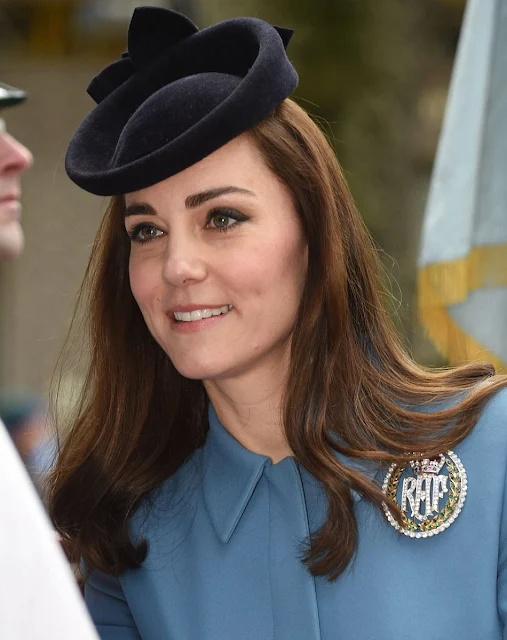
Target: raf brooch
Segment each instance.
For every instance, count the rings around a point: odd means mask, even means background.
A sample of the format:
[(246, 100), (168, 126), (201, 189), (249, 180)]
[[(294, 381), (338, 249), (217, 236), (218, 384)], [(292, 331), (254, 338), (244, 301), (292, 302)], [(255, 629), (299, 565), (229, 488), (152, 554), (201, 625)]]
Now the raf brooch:
[(402, 524), (400, 525), (393, 516), (387, 503), (383, 503), (384, 512), (390, 524), (401, 533), (412, 538), (427, 538), (443, 532), (453, 523), (460, 513), (465, 502), (467, 491), (467, 477), (462, 462), (454, 452), (449, 451), (445, 454), (441, 454), (437, 459), (413, 459), (407, 465), (392, 463), (386, 475), (382, 488), (385, 495), (400, 507), (402, 514)]

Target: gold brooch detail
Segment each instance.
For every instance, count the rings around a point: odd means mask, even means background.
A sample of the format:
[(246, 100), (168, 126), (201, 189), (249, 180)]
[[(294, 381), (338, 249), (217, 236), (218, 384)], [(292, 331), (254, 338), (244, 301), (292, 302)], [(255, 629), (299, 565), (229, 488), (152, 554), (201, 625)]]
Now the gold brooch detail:
[[(415, 459), (404, 465), (393, 463), (386, 474), (382, 488), (385, 495), (399, 506), (402, 512), (402, 526), (395, 520), (387, 504), (383, 503), (384, 512), (390, 524), (401, 533), (412, 538), (428, 538), (444, 531), (455, 521), (462, 509), (467, 495), (467, 475), (459, 457), (451, 450), (441, 455), (436, 459)], [(403, 476), (401, 495), (401, 504), (398, 498), (400, 482)], [(404, 474), (410, 468), (413, 474)], [(441, 473), (447, 469), (447, 474)]]

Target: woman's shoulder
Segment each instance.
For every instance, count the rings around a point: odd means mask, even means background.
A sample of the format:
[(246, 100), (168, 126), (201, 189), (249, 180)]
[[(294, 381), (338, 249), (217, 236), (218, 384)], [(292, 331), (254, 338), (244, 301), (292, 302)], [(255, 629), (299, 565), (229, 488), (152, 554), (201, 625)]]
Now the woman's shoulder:
[[(505, 445), (507, 448), (507, 386), (492, 392), (484, 401), (480, 408), (476, 422), (474, 427), (470, 434), (464, 439), (464, 442), (470, 438), (475, 439), (481, 439), (491, 444)], [(459, 408), (459, 404), (467, 402), (468, 398), (468, 392), (464, 392), (449, 398), (428, 404), (414, 406), (410, 407), (417, 412), (430, 414), (439, 411)]]
[[(453, 437), (458, 441), (450, 447), (463, 463), (467, 472), (473, 476), (487, 478), (497, 486), (505, 482), (507, 469), (507, 387), (503, 387), (490, 393), (479, 409), (475, 423), (470, 431), (467, 427), (467, 434), (459, 438), (454, 430)], [(460, 409), (459, 404), (468, 402), (469, 398), (468, 393), (462, 393), (451, 398), (435, 403), (417, 407), (416, 412), (429, 413), (452, 409)], [(456, 426), (453, 419), (449, 426)], [(463, 411), (467, 411), (464, 404)]]
[(507, 448), (507, 387), (504, 387), (491, 395), (485, 402), (481, 410), (474, 429), (470, 435), (482, 440), (486, 443), (491, 445), (495, 445), (503, 448)]
[(507, 468), (507, 388), (502, 388), (492, 394), (485, 402), (480, 412), (474, 428), (453, 450), (461, 457), (467, 469), (471, 474), (475, 472), (483, 478), (483, 483), (504, 484)]
[(507, 408), (507, 385), (494, 393), (489, 397), (485, 405), (483, 412), (484, 416), (489, 411), (490, 416), (502, 420), (505, 424), (505, 419)]

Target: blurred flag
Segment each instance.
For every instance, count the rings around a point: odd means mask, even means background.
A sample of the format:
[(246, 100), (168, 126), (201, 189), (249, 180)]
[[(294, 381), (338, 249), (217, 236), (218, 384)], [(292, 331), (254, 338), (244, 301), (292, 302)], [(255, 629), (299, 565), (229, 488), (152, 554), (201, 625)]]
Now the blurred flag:
[(499, 369), (507, 369), (507, 0), (468, 0), (450, 87), (450, 91), (431, 182), (422, 236), (418, 280), (418, 302), (420, 318), (430, 337), (440, 351), (452, 363), (481, 359), (490, 361)]

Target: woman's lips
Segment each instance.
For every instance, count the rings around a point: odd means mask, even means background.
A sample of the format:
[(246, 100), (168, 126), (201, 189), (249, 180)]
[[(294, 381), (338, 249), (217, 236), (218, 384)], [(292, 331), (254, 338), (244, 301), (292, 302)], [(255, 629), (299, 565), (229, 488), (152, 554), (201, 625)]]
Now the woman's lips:
[[(214, 326), (217, 322), (221, 322), (226, 316), (230, 315), (233, 309), (232, 305), (223, 305), (220, 307), (197, 307), (191, 310), (188, 308), (175, 312), (171, 312), (167, 314), (171, 324), (172, 329), (180, 333), (190, 333)], [(220, 314), (216, 314), (208, 315), (207, 311), (211, 309), (215, 310), (220, 309)]]

